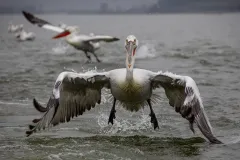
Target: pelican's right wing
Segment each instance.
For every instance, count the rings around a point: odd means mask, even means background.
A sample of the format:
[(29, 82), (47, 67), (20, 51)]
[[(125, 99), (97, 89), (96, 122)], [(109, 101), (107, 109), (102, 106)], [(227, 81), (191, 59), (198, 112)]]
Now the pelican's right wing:
[(87, 108), (89, 110), (94, 107), (95, 107), (96, 103), (101, 104), (101, 91), (103, 87), (109, 88), (109, 81), (108, 72), (98, 73), (86, 73), (80, 74), (82, 73), (68, 72), (62, 72), (58, 77), (56, 81), (54, 86), (52, 95), (51, 95), (46, 108), (42, 106), (34, 98), (34, 105), (37, 110), (41, 112), (45, 112), (41, 118), (33, 120), (33, 124), (29, 126), (29, 130), (25, 132), (29, 137), (33, 132), (53, 126), (57, 125), (60, 123), (68, 122), (71, 118), (76, 117), (83, 114)]
[(50, 30), (60, 33), (64, 31), (64, 29), (60, 27), (53, 25), (50, 23), (37, 17), (30, 13), (25, 11), (22, 11), (22, 12), (24, 16), (28, 21), (34, 25), (37, 25), (39, 27)]

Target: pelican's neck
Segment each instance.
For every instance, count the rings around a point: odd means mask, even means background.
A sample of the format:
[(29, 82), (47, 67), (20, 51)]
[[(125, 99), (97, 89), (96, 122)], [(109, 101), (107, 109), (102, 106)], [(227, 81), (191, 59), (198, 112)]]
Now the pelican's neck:
[(126, 74), (126, 78), (128, 81), (132, 81), (133, 79), (133, 69), (126, 68), (127, 70)]
[(129, 69), (128, 63), (126, 58), (126, 78), (128, 81), (132, 81), (133, 79), (133, 67), (132, 65)]

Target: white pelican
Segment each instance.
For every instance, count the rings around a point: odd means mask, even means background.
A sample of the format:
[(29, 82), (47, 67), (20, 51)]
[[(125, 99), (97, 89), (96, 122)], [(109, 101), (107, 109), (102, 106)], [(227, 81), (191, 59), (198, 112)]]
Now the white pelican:
[(10, 21), (8, 29), (9, 34), (10, 33), (15, 33), (23, 29), (23, 24), (17, 25), (13, 25)]
[(36, 37), (34, 33), (32, 32), (26, 32), (26, 31), (22, 29), (22, 30), (15, 34), (16, 39), (19, 41), (33, 41), (35, 38)]
[(212, 143), (222, 143), (213, 134), (210, 123), (204, 109), (198, 88), (195, 82), (191, 77), (178, 75), (167, 72), (154, 72), (142, 69), (134, 68), (136, 49), (138, 45), (138, 41), (135, 36), (129, 35), (126, 40), (125, 44), (126, 52), (126, 68), (115, 69), (107, 72), (97, 73), (87, 73), (65, 72), (60, 73), (55, 83), (52, 94), (45, 108), (34, 99), (34, 105), (37, 110), (45, 113), (41, 118), (33, 120), (33, 124), (28, 126), (30, 130), (26, 131), (27, 136), (31, 135), (33, 132), (63, 123), (68, 122), (75, 116), (82, 115), (84, 111), (95, 107), (96, 103), (101, 104), (101, 93), (103, 88), (109, 89), (113, 98), (113, 103), (108, 122), (113, 124), (113, 119), (115, 119), (115, 106), (116, 102), (128, 110), (133, 111), (137, 111), (142, 107), (146, 105), (150, 106), (150, 112), (151, 122), (153, 123), (154, 129), (159, 128), (157, 120), (151, 104), (154, 102), (158, 102), (159, 98), (154, 91), (156, 89), (161, 87), (165, 89), (165, 94), (169, 100), (169, 104), (174, 107), (176, 112), (180, 113), (183, 117), (189, 121), (190, 128), (194, 133), (193, 123), (195, 122), (204, 136)]
[(85, 35), (79, 34), (79, 28), (75, 26), (66, 26), (65, 24), (63, 25), (55, 26), (48, 22), (37, 17), (30, 13), (23, 11), (23, 14), (27, 20), (33, 24), (35, 24), (42, 28), (54, 31), (60, 33), (54, 37), (52, 38), (55, 39), (65, 37), (66, 37), (66, 42), (78, 50), (82, 50), (85, 54), (89, 61), (91, 61), (91, 56), (87, 53), (89, 52), (93, 54), (98, 62), (101, 62), (95, 53), (96, 49), (97, 51), (100, 47), (100, 41), (108, 42), (112, 42), (117, 41), (120, 39), (115, 37), (104, 35)]

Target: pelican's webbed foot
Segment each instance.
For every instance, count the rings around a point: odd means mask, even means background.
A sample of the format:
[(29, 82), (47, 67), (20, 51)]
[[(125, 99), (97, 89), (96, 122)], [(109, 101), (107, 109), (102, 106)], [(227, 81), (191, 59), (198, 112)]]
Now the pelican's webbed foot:
[(109, 117), (108, 124), (111, 123), (112, 123), (113, 126), (113, 119), (115, 119), (116, 118), (115, 113), (116, 113), (115, 106), (116, 102), (116, 98), (114, 98), (113, 104)]
[(150, 112), (149, 116), (151, 117), (151, 123), (153, 123), (154, 129), (155, 130), (157, 128), (159, 128), (158, 122), (154, 112), (151, 105), (151, 100), (150, 99), (146, 101), (148, 102), (150, 108)]

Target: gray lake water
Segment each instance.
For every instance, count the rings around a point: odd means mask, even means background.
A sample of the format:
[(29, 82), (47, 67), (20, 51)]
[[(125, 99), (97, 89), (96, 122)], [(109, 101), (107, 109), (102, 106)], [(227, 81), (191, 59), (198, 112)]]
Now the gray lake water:
[[(86, 59), (83, 53), (74, 49), (66, 44), (63, 40), (51, 40), (55, 33), (41, 29), (28, 23), (22, 15), (0, 15), (1, 24), (0, 31), (0, 152), (0, 159), (34, 159), (65, 160), (69, 159), (104, 160), (112, 159), (125, 160), (193, 159), (240, 159), (240, 114), (239, 110), (240, 82), (240, 14), (187, 14), (177, 15), (170, 15), (83, 15), (38, 15), (55, 24), (62, 22), (71, 25), (79, 25), (82, 33), (87, 34), (92, 33), (113, 35), (122, 39), (115, 43), (103, 44), (102, 48), (96, 52), (103, 63), (97, 63), (85, 64)], [(153, 106), (161, 129), (154, 130), (150, 122), (148, 106), (135, 114), (118, 107), (115, 122), (113, 126), (107, 124), (108, 118), (112, 104), (107, 102), (100, 105), (69, 122), (39, 133), (34, 134), (30, 137), (25, 137), (25, 132), (32, 119), (41, 116), (33, 107), (32, 100), (35, 96), (41, 103), (46, 103), (51, 93), (55, 80), (59, 73), (63, 71), (65, 66), (79, 71), (96, 69), (101, 70), (109, 70), (125, 66), (125, 58), (124, 41), (129, 34), (133, 34), (138, 38), (140, 45), (137, 53), (136, 67), (157, 71), (170, 71), (178, 74), (191, 76), (196, 82), (199, 88), (207, 114), (213, 127), (215, 135), (226, 144), (219, 145), (211, 145), (198, 130), (195, 135), (190, 131), (188, 122), (184, 119), (169, 106), (167, 99), (162, 89), (156, 92), (162, 96), (162, 105)], [(7, 28), (10, 21), (16, 24), (22, 23), (27, 31), (35, 32), (37, 36), (34, 42), (17, 42), (12, 34), (7, 33)]]

